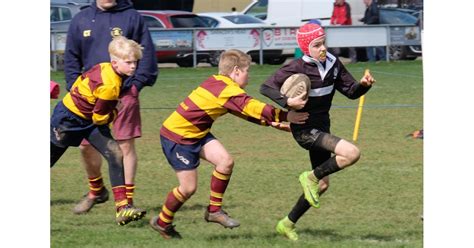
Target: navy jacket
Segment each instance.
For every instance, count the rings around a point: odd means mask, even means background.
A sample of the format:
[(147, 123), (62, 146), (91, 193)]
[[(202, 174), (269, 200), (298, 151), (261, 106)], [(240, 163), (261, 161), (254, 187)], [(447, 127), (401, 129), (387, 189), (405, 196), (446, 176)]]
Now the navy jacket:
[(366, 8), (364, 16), (360, 21), (366, 24), (380, 24), (379, 19), (379, 10), (377, 4), (375, 0), (373, 0), (371, 4)]
[(130, 88), (133, 83), (139, 91), (145, 86), (152, 86), (155, 82), (158, 75), (158, 69), (155, 49), (148, 29), (142, 17), (133, 7), (129, 0), (117, 0), (117, 5), (107, 11), (103, 11), (97, 8), (95, 1), (75, 15), (68, 30), (65, 53), (65, 63), (66, 89), (69, 91), (72, 85), (81, 73), (88, 70), (97, 64), (104, 62), (110, 62), (108, 50), (108, 46), (113, 37), (117, 35), (122, 35), (137, 42), (144, 48), (143, 53), (143, 58), (139, 61), (136, 72), (133, 76), (126, 79), (122, 89), (124, 91)]

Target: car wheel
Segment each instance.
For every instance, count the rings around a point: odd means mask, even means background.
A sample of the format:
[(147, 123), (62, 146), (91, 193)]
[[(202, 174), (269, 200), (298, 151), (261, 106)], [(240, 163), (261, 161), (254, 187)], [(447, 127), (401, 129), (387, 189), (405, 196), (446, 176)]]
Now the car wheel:
[(407, 54), (406, 47), (402, 46), (390, 46), (389, 50), (390, 54), (390, 60), (401, 60), (406, 59)]
[(286, 61), (286, 57), (274, 57), (276, 58), (272, 58), (264, 60), (267, 63), (271, 65), (279, 65), (285, 62)]
[(177, 60), (176, 64), (177, 62), (178, 66), (183, 67), (192, 67), (193, 65), (193, 61), (189, 59), (179, 59), (181, 60)]
[(216, 51), (211, 53), (210, 53), (208, 61), (213, 67), (217, 67), (219, 63), (220, 56), (222, 52), (223, 51)]

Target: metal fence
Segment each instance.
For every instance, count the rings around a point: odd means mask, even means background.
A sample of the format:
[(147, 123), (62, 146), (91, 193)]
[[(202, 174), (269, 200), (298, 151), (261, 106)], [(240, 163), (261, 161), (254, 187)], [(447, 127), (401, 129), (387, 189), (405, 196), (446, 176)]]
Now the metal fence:
[[(263, 27), (261, 28), (227, 28), (163, 29), (150, 28), (150, 33), (157, 51), (178, 51), (187, 52), (193, 59), (193, 65), (195, 68), (198, 63), (197, 58), (197, 53), (219, 51), (230, 49), (238, 49), (247, 52), (259, 52), (259, 64), (263, 64), (263, 52), (266, 50), (282, 50), (282, 54), (291, 57), (297, 47), (296, 34), (298, 27)], [(364, 47), (381, 46), (385, 47), (388, 55), (390, 46), (410, 46), (421, 45), (421, 32), (419, 26), (413, 25), (354, 25), (352, 26), (331, 26), (325, 27), (326, 35), (326, 45), (331, 48), (334, 47)], [(51, 66), (52, 70), (57, 70), (59, 61), (64, 53), (66, 41), (66, 31), (51, 31)]]

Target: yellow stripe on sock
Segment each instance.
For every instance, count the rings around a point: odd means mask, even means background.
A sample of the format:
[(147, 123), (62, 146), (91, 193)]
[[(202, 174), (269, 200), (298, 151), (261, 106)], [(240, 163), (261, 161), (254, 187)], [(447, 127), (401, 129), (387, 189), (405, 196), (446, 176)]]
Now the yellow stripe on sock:
[(126, 186), (126, 189), (130, 190), (131, 189), (135, 189), (135, 186)]
[(186, 201), (186, 198), (179, 192), (178, 187), (175, 187), (172, 192), (173, 192), (174, 196), (178, 199), (177, 200), (183, 203)]
[(97, 181), (103, 178), (100, 176), (99, 177), (91, 179), (87, 179), (91, 182)]
[(125, 188), (125, 186), (124, 185), (121, 185), (117, 186), (112, 188), (112, 189)]
[(173, 217), (175, 213), (170, 210), (164, 205), (163, 204), (162, 210), (164, 213), (171, 217)]
[(211, 199), (210, 204), (210, 205), (215, 206), (222, 206), (222, 202), (220, 202), (212, 201)]
[(211, 190), (210, 195), (213, 197), (222, 199), (223, 197), (223, 193), (219, 193), (212, 191)]
[(102, 190), (103, 188), (103, 186), (101, 187), (96, 188), (89, 186), (89, 189), (92, 191), (97, 191), (95, 192)]
[(164, 216), (160, 211), (159, 217), (163, 222), (167, 223), (171, 223), (173, 221), (165, 217)]
[(124, 206), (128, 204), (128, 202), (126, 199), (115, 203), (115, 206), (118, 207)]
[(222, 180), (226, 181), (229, 180), (231, 175), (230, 174), (228, 175), (219, 173), (218, 171), (214, 170), (213, 172), (213, 176), (214, 176), (219, 179)]

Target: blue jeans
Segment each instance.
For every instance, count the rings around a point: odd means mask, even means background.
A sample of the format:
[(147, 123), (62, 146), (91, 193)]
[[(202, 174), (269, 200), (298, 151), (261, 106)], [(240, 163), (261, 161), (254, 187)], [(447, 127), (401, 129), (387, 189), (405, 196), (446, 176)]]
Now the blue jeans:
[(386, 60), (386, 56), (385, 47), (367, 47), (366, 49), (368, 61), (370, 62), (374, 62), (377, 60)]

